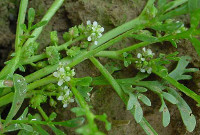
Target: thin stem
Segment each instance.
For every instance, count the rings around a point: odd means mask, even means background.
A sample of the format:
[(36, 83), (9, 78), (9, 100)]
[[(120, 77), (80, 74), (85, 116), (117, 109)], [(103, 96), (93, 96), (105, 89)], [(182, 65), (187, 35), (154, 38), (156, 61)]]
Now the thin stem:
[[(56, 12), (61, 6), (63, 4), (64, 0), (55, 0), (54, 2), (48, 10), (44, 17), (43, 17), (41, 21), (45, 21), (49, 22), (52, 17), (53, 17)], [(32, 32), (31, 36), (34, 36), (34, 38), (29, 38), (24, 45), (24, 46), (28, 46), (28, 45), (36, 40), (42, 31), (44, 27), (43, 25), (42, 27), (40, 27), (36, 29)]]
[(55, 77), (51, 76), (48, 76), (48, 77), (35, 81), (34, 82), (29, 84), (27, 88), (29, 92), (29, 90), (31, 90), (35, 89), (35, 88), (46, 85), (50, 83), (56, 83), (58, 81)]
[(15, 93), (11, 92), (9, 93), (4, 96), (0, 97), (0, 107), (5, 106), (3, 105), (7, 105), (7, 104), (12, 102), (14, 95), (14, 94)]
[(45, 120), (46, 121), (48, 121), (49, 118), (48, 117), (44, 111), (41, 107), (42, 106), (38, 106), (37, 108), (40, 113)]
[(72, 85), (69, 85), (73, 93), (77, 99), (81, 107), (85, 110), (85, 114), (88, 121), (89, 126), (92, 128), (89, 128), (93, 130), (93, 132), (99, 131), (98, 130), (97, 126), (94, 121), (95, 115), (91, 112), (87, 103), (85, 100), (76, 88), (71, 86)]
[(200, 103), (200, 96), (198, 95), (194, 92), (189, 89), (182, 84), (181, 84), (174, 79), (167, 75), (168, 76), (164, 76), (160, 73), (154, 70), (153, 69), (153, 73), (154, 73), (162, 78), (171, 84), (184, 93), (188, 96), (195, 100), (199, 105)]
[[(37, 55), (30, 57), (32, 58), (27, 59), (23, 59), (22, 61), (22, 65), (24, 65), (39, 61), (43, 59), (47, 58), (47, 57), (46, 53), (42, 53), (42, 54)], [(71, 40), (57, 47), (57, 50), (60, 51), (64, 50), (65, 49), (69, 46), (72, 45), (72, 44), (77, 42), (83, 39), (84, 38), (86, 37), (83, 35), (73, 40)]]
[(139, 17), (136, 18), (112, 30), (103, 35), (98, 41), (98, 45), (96, 46), (97, 45), (92, 45), (91, 49), (94, 49), (98, 47), (115, 37), (119, 36), (121, 34), (125, 33), (125, 32), (130, 30), (134, 28), (137, 28), (142, 26), (146, 26), (148, 22), (147, 20), (149, 19), (145, 19), (143, 16), (143, 12), (144, 14), (149, 7), (150, 6), (152, 6), (155, 0), (148, 0), (148, 1), (145, 7)]
[(27, 8), (28, 4), (28, 0), (21, 0), (20, 5), (19, 11), (17, 25), (16, 34), (15, 45), (15, 49), (17, 53), (19, 47), (20, 41), (20, 36), (23, 35), (23, 31), (21, 27), (22, 24), (24, 24), (26, 13)]
[[(125, 96), (125, 94), (118, 83), (117, 82), (112, 76), (104, 67), (98, 60), (93, 57), (90, 58), (90, 59), (92, 62), (99, 70), (106, 79), (114, 89), (122, 100), (123, 100), (124, 104), (126, 105), (128, 101), (128, 98), (126, 94)], [(156, 131), (152, 128), (150, 124), (146, 121), (144, 117), (143, 118), (140, 123), (139, 123), (146, 133), (149, 134), (153, 133), (153, 135), (157, 135)], [(134, 110), (132, 110), (134, 109), (130, 110), (131, 113), (134, 117)]]

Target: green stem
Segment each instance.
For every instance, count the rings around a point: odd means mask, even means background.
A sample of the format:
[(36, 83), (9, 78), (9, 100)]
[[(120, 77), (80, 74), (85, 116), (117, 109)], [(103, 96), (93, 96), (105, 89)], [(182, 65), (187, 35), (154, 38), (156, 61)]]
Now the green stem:
[(104, 34), (98, 41), (98, 45), (92, 45), (91, 48), (92, 49), (96, 48), (100, 46), (113, 38), (119, 36), (121, 34), (125, 33), (127, 31), (131, 30), (131, 29), (143, 26), (146, 26), (147, 22), (148, 21), (145, 21), (149, 19), (144, 19), (142, 15), (145, 11), (146, 13), (147, 8), (149, 8), (149, 6), (152, 6), (155, 0), (148, 0), (148, 1), (140, 16), (122, 25), (117, 27), (118, 28), (113, 29), (110, 31)]
[[(46, 53), (42, 53), (42, 54), (37, 55), (30, 57), (32, 58), (27, 59), (23, 59), (22, 61), (22, 65), (24, 65), (39, 61), (43, 59), (47, 58), (47, 57)], [(86, 37), (82, 35), (82, 36), (79, 37), (73, 40), (71, 40), (57, 47), (57, 50), (60, 51), (65, 49), (72, 44), (77, 42), (83, 39), (84, 38)]]
[[(41, 21), (45, 21), (49, 22), (52, 17), (53, 17), (56, 12), (61, 6), (63, 4), (64, 0), (55, 0), (54, 2), (48, 10), (46, 14), (44, 16)], [(24, 46), (28, 46), (28, 45), (36, 40), (42, 31), (44, 27), (43, 25), (42, 27), (40, 27), (36, 29), (32, 32), (31, 36), (34, 36), (34, 38), (29, 38), (24, 45)]]
[[(104, 67), (98, 60), (93, 57), (90, 58), (90, 59), (92, 62), (99, 70), (106, 79), (114, 89), (122, 100), (123, 100), (124, 104), (126, 105), (128, 101), (128, 96), (126, 95), (125, 94), (118, 83), (117, 82), (112, 76)], [(146, 133), (149, 134), (157, 135), (157, 133), (145, 119), (144, 116), (143, 118), (140, 123), (139, 123)], [(131, 113), (134, 117), (134, 110), (132, 110), (134, 109), (130, 110)]]
[(53, 92), (48, 92), (41, 90), (32, 90), (28, 92), (26, 96), (26, 98), (30, 98), (36, 94), (41, 94), (46, 95), (51, 97), (52, 96), (59, 96), (59, 93)]
[(188, 96), (195, 100), (199, 105), (200, 103), (200, 96), (198, 95), (194, 92), (189, 89), (182, 84), (181, 84), (174, 79), (167, 75), (168, 76), (164, 76), (160, 73), (154, 70), (153, 69), (153, 73), (154, 73), (162, 78), (171, 84), (184, 93)]
[[(60, 61), (66, 63), (68, 63), (66, 64), (70, 67), (72, 67), (76, 65), (90, 57), (107, 48), (111, 46), (115, 43), (119, 42), (121, 40), (125, 37), (127, 36), (135, 30), (135, 29), (128, 31), (125, 33), (107, 42), (103, 45), (95, 49), (88, 52), (84, 52), (74, 58), (65, 58)], [(54, 64), (56, 65), (48, 66), (46, 67), (37, 71), (36, 72), (29, 75), (25, 77), (27, 82), (29, 83), (35, 80), (40, 79), (40, 78), (45, 76), (53, 72), (57, 69), (58, 65), (59, 64)], [(139, 27), (138, 29), (140, 29)]]
[(17, 26), (16, 32), (15, 45), (15, 51), (17, 52), (19, 47), (20, 41), (20, 36), (24, 35), (23, 34), (23, 30), (21, 29), (21, 25), (24, 24), (26, 13), (28, 2), (28, 0), (21, 0), (20, 5), (18, 17)]
[(113, 59), (122, 59), (117, 51), (101, 51), (99, 52), (93, 56), (97, 57), (105, 57)]
[(147, 46), (148, 45), (152, 43), (149, 42), (140, 42), (142, 43), (135, 44), (129, 47), (127, 47), (117, 51), (117, 54), (123, 54), (121, 53), (132, 51), (138, 48)]
[(69, 85), (74, 95), (78, 101), (81, 107), (85, 110), (85, 114), (88, 121), (89, 126), (92, 128), (89, 128), (93, 130), (93, 132), (99, 131), (98, 130), (97, 126), (94, 121), (95, 117), (95, 115), (91, 112), (87, 103), (84, 98), (83, 98), (79, 92), (76, 88), (71, 86), (72, 85)]
[(45, 112), (44, 111), (41, 107), (42, 106), (38, 106), (37, 108), (40, 113), (46, 122), (47, 121), (49, 120), (49, 119)]
[(46, 84), (52, 83), (56, 83), (58, 81), (55, 77), (51, 76), (48, 76), (48, 77), (38, 80), (34, 81), (34, 82), (29, 84), (27, 88), (28, 92), (30, 90), (32, 90), (41, 86), (48, 85)]
[(1, 107), (8, 104), (9, 103), (11, 103), (13, 99), (14, 95), (14, 94), (15, 93), (11, 92), (7, 94), (6, 95), (1, 97), (0, 100), (0, 107)]

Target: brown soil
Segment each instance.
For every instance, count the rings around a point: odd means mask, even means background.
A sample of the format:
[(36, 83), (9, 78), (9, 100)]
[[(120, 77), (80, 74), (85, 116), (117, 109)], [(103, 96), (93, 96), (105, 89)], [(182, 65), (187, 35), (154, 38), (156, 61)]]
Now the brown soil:
[[(58, 31), (61, 43), (63, 42), (62, 38), (62, 34), (72, 26), (84, 23), (88, 20), (97, 21), (108, 31), (138, 16), (146, 3), (146, 0), (136, 1), (138, 0), (65, 0), (65, 2), (42, 33), (38, 41), (42, 45), (41, 50), (50, 43), (50, 37), (48, 33), (54, 30)], [(108, 116), (109, 120), (115, 123), (111, 131), (107, 132), (108, 135), (141, 135), (145, 134), (139, 125), (135, 121), (129, 111), (126, 111), (125, 105), (111, 87), (107, 86), (108, 87), (95, 87), (91, 97), (91, 105), (93, 106), (95, 114), (102, 114), (105, 112)], [(165, 128), (162, 125), (162, 116), (159, 112), (160, 102), (159, 98), (154, 94), (148, 91), (147, 96), (152, 100), (152, 106), (150, 107), (143, 106), (144, 112), (144, 116), (160, 135), (200, 135), (200, 111), (195, 105), (194, 101), (184, 95), (183, 96), (192, 109), (197, 120), (197, 126), (194, 132), (190, 133), (186, 131), (177, 108), (172, 105), (168, 104), (171, 115), (171, 122), (169, 126)], [(18, 5), (12, 3), (8, 1), (0, 1), (0, 68), (4, 66), (3, 62), (7, 60), (9, 55), (13, 49)], [(188, 55), (192, 57), (191, 67), (199, 67), (200, 63), (199, 58), (189, 41), (183, 40), (179, 44), (177, 49), (166, 43), (162, 45), (151, 45), (152, 50), (157, 53), (168, 53), (176, 51), (180, 51), (180, 56), (184, 55)], [(30, 0), (29, 7), (35, 8), (37, 17), (36, 22), (40, 19), (54, 0)], [(99, 73), (88, 60), (76, 66), (78, 77), (99, 75)], [(183, 83), (187, 86), (199, 94), (200, 88), (199, 80), (200, 72), (194, 74), (194, 79)], [(61, 105), (53, 111), (58, 112), (58, 120), (69, 119), (75, 116), (68, 109), (62, 109)], [(127, 69), (123, 69), (124, 74), (117, 74), (117, 76), (124, 77), (134, 75), (134, 69), (130, 67)], [(61, 128), (69, 135), (75, 135), (74, 130)], [(112, 49), (117, 49), (124, 45), (125, 43), (112, 47)], [(136, 41), (127, 41), (127, 44), (132, 44)], [(54, 108), (46, 109), (47, 112), (51, 112)], [(100, 124), (101, 130), (105, 131), (101, 122)], [(108, 60), (101, 59), (104, 64)], [(188, 21), (183, 16), (182, 19)], [(71, 106), (76, 106), (76, 104), (72, 104)], [(123, 122), (126, 124), (119, 124)], [(154, 79), (155, 75), (151, 78)]]

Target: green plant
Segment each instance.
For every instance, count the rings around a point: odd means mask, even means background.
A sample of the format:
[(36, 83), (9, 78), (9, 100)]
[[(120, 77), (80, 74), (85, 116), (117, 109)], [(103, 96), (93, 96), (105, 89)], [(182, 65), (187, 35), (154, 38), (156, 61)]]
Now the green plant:
[[(191, 41), (198, 54), (200, 55), (200, 48), (199, 50), (200, 41), (196, 38), (200, 33), (199, 25), (200, 5), (200, 0), (176, 0), (169, 2), (165, 0), (149, 0), (139, 17), (116, 28), (102, 35), (105, 29), (96, 22), (87, 21), (86, 25), (82, 24), (71, 28), (63, 34), (63, 38), (67, 43), (60, 45), (56, 30), (50, 33), (51, 42), (50, 46), (46, 47), (46, 52), (39, 54), (37, 52), (39, 45), (36, 40), (45, 26), (60, 7), (64, 0), (56, 0), (39, 23), (34, 24), (35, 12), (33, 8), (29, 8), (27, 17), (28, 21), (27, 25), (24, 23), (28, 0), (21, 0), (18, 18), (15, 45), (15, 53), (12, 54), (13, 58), (6, 62), (6, 66), (0, 71), (0, 107), (12, 102), (12, 106), (5, 120), (0, 119), (0, 128), (2, 134), (13, 131), (19, 130), (18, 134), (49, 134), (46, 130), (41, 127), (41, 125), (48, 125), (57, 135), (65, 134), (55, 126), (78, 127), (75, 132), (85, 135), (103, 135), (104, 133), (99, 130), (95, 120), (104, 121), (106, 130), (111, 130), (111, 124), (108, 122), (106, 114), (96, 115), (91, 111), (91, 106), (87, 103), (90, 99), (90, 93), (92, 90), (92, 86), (99, 85), (111, 85), (122, 100), (135, 119), (147, 134), (158, 134), (144, 117), (142, 108), (140, 104), (142, 101), (146, 106), (151, 106), (151, 102), (149, 98), (145, 96), (145, 92), (150, 91), (158, 95), (161, 101), (161, 106), (159, 111), (163, 113), (163, 126), (166, 127), (170, 122), (170, 113), (165, 102), (167, 101), (177, 106), (180, 112), (184, 124), (189, 132), (193, 131), (196, 125), (196, 120), (190, 108), (178, 92), (182, 92), (194, 100), (200, 105), (200, 96), (182, 84), (177, 81), (182, 80), (190, 80), (192, 76), (185, 73), (199, 71), (195, 68), (186, 68), (191, 58), (187, 56), (178, 57), (178, 52), (170, 54), (161, 54), (156, 58), (154, 53), (150, 49), (146, 49), (147, 46), (154, 43), (163, 43), (166, 41), (170, 42), (174, 47), (178, 47), (177, 42), (181, 39), (187, 39)], [(107, 69), (94, 57), (104, 57), (122, 61), (126, 67), (132, 64), (139, 70), (137, 75), (133, 78), (115, 79), (112, 75), (117, 68), (109, 67), (111, 69)], [(77, 117), (71, 120), (55, 122), (57, 114), (54, 112), (48, 117), (40, 105), (47, 102), (48, 100), (51, 107), (55, 107), (58, 101), (62, 102), (64, 109), (72, 102), (76, 102), (78, 107), (72, 108), (71, 111), (75, 113)], [(88, 58), (104, 76), (94, 77), (75, 78), (75, 70), (72, 68)], [(106, 49), (125, 38), (133, 38), (139, 40), (139, 43), (121, 49), (116, 51), (107, 51)], [(15, 120), (14, 117), (20, 108), (25, 98), (29, 98), (31, 107), (38, 110), (40, 114), (31, 115), (28, 111), (28, 106), (24, 111), (22, 115)], [(183, 22), (177, 21), (173, 18), (187, 13), (189, 12), (191, 20), (189, 29), (185, 27)], [(24, 73), (26, 65), (31, 65), (36, 71), (24, 77), (14, 72), (18, 69)], [(172, 61), (177, 61), (177, 67), (171, 72), (164, 66)], [(153, 80), (149, 81), (143, 80), (153, 73), (160, 77), (163, 80)], [(139, 48), (143, 50), (135, 57), (129, 53), (134, 51)], [(60, 54), (64, 49), (67, 54)], [(84, 125), (85, 118), (87, 121)], [(70, 46), (73, 44), (77, 46)]]

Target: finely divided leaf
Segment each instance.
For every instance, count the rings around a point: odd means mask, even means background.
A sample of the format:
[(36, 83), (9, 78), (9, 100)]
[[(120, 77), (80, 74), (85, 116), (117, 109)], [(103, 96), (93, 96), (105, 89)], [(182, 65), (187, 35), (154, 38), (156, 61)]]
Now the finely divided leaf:
[(134, 117), (137, 123), (138, 123), (142, 120), (143, 116), (143, 111), (139, 103), (137, 103), (134, 107)]
[(149, 98), (142, 94), (139, 94), (138, 96), (138, 100), (139, 98), (145, 105), (150, 106), (151, 106), (151, 102)]
[(129, 93), (129, 99), (127, 105), (127, 110), (131, 110), (132, 109), (134, 105), (139, 104), (135, 95), (131, 93)]
[(174, 9), (159, 17), (160, 22), (161, 21), (174, 18), (174, 17), (182, 15), (188, 13), (188, 5), (186, 4), (183, 5)]
[(107, 119), (107, 115), (105, 113), (102, 115), (96, 115), (96, 119), (97, 119), (104, 122), (105, 124), (106, 129), (108, 132), (111, 128), (111, 124)]
[(70, 128), (75, 127), (81, 126), (84, 122), (86, 120), (82, 117), (79, 117), (77, 118), (76, 118), (69, 120), (61, 122), (52, 122), (53, 124), (67, 127), (72, 127)]
[(90, 86), (91, 82), (92, 82), (92, 78), (90, 77), (85, 77), (81, 78), (76, 78), (76, 81), (77, 85), (86, 86)]
[(53, 121), (57, 116), (58, 115), (54, 112), (52, 112), (49, 117), (49, 121)]
[(162, 94), (165, 99), (173, 104), (177, 104), (178, 101), (177, 100), (173, 95), (169, 94), (170, 93), (163, 92)]
[(163, 126), (166, 127), (169, 125), (170, 121), (170, 114), (168, 109), (166, 105), (165, 104), (163, 111), (163, 117), (162, 115), (163, 122)]
[(196, 120), (194, 114), (193, 116), (192, 111), (188, 105), (184, 100), (174, 89), (170, 88), (168, 88), (169, 93), (173, 95), (178, 101), (178, 103), (176, 104), (180, 112), (183, 122), (186, 127), (186, 129), (190, 132), (192, 132), (195, 128), (196, 124)]
[(150, 27), (153, 29), (158, 31), (173, 32), (176, 30), (177, 30), (184, 24), (180, 22), (174, 22), (176, 23), (165, 24), (157, 25)]
[(187, 80), (192, 78), (192, 76), (190, 75), (184, 75), (185, 73), (190, 72), (195, 72), (199, 70), (195, 68), (190, 68), (186, 69), (186, 68), (189, 63), (188, 59), (189, 60), (192, 59), (188, 56), (182, 56), (178, 62), (177, 66), (169, 75), (169, 76), (178, 81), (181, 80)]

